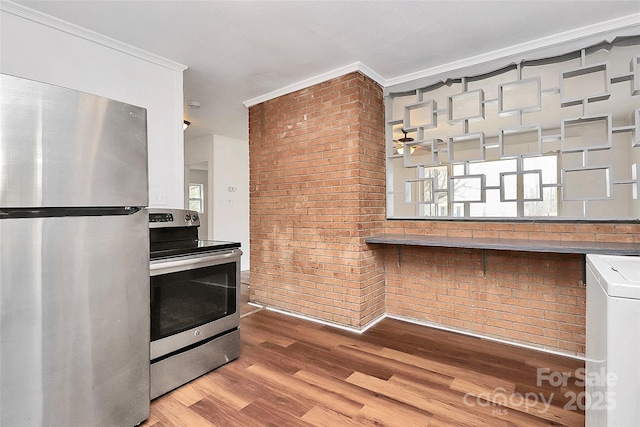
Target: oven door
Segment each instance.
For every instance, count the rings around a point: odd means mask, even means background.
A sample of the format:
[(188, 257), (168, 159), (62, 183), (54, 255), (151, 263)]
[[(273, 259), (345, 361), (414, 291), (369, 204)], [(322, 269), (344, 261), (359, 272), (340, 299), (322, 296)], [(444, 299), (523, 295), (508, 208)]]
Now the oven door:
[(151, 287), (151, 360), (167, 355), (239, 327), (240, 319), (239, 309), (240, 291), (239, 281), (241, 249), (234, 249), (166, 259), (154, 260), (150, 263)]

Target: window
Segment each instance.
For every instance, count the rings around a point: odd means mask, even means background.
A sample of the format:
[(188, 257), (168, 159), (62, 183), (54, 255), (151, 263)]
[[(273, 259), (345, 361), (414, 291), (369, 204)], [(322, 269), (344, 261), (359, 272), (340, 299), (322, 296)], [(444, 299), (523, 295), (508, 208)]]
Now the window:
[(392, 218), (461, 218), (466, 219), (487, 218), (577, 220), (640, 220), (640, 35), (602, 43), (561, 56), (513, 64), (483, 75), (456, 78), (425, 86), (424, 78), (416, 81), (415, 89), (405, 82), (396, 93), (392, 86), (386, 98), (387, 217)]
[(203, 184), (189, 183), (189, 209), (196, 211), (199, 213), (204, 213), (204, 188)]

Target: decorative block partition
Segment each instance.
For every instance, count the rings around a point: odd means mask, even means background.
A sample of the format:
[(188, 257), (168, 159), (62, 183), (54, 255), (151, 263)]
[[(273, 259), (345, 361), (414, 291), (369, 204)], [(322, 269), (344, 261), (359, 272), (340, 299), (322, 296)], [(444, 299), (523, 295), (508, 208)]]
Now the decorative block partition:
[[(603, 43), (561, 56), (513, 64), (482, 75), (457, 78), (425, 86), (423, 81), (410, 91), (411, 83), (403, 84), (397, 92), (390, 88), (386, 99), (387, 213), (388, 218), (510, 218), (580, 220), (640, 220), (637, 170), (640, 159), (638, 144), (640, 100), (639, 66), (640, 35), (631, 39)], [(416, 193), (418, 182), (423, 195)]]

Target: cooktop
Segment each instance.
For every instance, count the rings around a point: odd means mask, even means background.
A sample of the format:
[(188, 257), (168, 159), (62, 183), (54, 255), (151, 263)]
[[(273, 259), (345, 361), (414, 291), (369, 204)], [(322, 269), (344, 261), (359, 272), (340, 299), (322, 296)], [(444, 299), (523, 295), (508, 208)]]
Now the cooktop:
[(149, 217), (150, 255), (151, 260), (210, 252), (228, 249), (238, 248), (242, 245), (238, 242), (207, 240), (198, 239), (198, 229), (200, 222), (198, 212), (180, 209), (148, 209)]

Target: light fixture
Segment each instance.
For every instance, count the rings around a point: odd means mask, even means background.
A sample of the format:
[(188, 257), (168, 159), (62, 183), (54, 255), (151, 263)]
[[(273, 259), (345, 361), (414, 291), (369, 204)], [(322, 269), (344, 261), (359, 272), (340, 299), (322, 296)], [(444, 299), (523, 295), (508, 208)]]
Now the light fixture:
[(186, 130), (189, 126), (192, 123), (188, 122), (190, 121), (184, 120), (183, 125), (183, 131), (187, 131)]
[[(397, 140), (394, 140), (394, 148), (395, 154), (403, 155), (404, 153), (404, 148), (407, 142), (412, 142), (415, 140), (414, 139), (410, 137), (406, 137), (408, 132), (403, 129), (400, 130), (404, 133), (404, 137)], [(412, 145), (410, 149), (410, 153), (413, 154), (417, 146), (413, 145)]]

